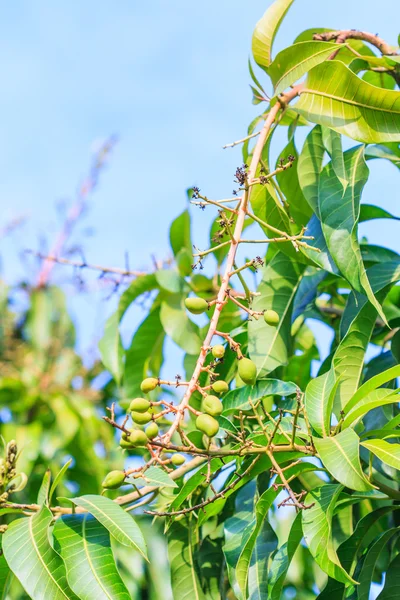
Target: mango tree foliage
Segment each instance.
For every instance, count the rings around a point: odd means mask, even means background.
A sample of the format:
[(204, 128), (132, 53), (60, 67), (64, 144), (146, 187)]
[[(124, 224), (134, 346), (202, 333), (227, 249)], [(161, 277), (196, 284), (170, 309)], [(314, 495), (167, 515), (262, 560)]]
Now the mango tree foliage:
[[(165, 268), (136, 277), (120, 297), (117, 309), (108, 319), (98, 349), (109, 381), (99, 393), (91, 384), (102, 367), (86, 370), (74, 349), (74, 333), (60, 290), (49, 288), (30, 291), (30, 309), (17, 321), (2, 293), (1, 359), (2, 447), (0, 512), (3, 520), (0, 565), (0, 596), (10, 600), (59, 598), (104, 599), (245, 600), (291, 598), (369, 598), (372, 584), (386, 579), (379, 598), (394, 598), (399, 585), (398, 556), (400, 481), (400, 419), (398, 378), (400, 374), (400, 256), (392, 249), (360, 239), (358, 225), (365, 220), (397, 220), (400, 211), (365, 202), (370, 162), (390, 161), (394, 173), (400, 163), (400, 60), (397, 48), (372, 34), (355, 30), (308, 29), (274, 56), (272, 46), (278, 30), (294, 0), (278, 0), (271, 4), (256, 26), (252, 40), (253, 59), (249, 65), (254, 104), (264, 106), (242, 141), (243, 164), (238, 165), (223, 199), (217, 200), (210, 189), (189, 188), (188, 206), (170, 225), (171, 260)], [(198, 249), (191, 225), (198, 208), (210, 213), (210, 247)], [(140, 325), (123, 345), (124, 315), (136, 301), (145, 308)], [(315, 320), (331, 330), (330, 342), (315, 339)]]

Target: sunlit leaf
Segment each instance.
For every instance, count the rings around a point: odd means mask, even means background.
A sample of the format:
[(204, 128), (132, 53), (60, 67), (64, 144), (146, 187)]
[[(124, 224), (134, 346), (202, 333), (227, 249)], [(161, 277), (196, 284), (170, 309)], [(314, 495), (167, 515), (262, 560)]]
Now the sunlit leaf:
[(254, 386), (243, 386), (230, 391), (223, 398), (223, 411), (225, 415), (240, 410), (251, 410), (251, 401), (254, 405), (263, 397), (272, 395), (289, 396), (296, 394), (297, 387), (294, 383), (281, 381), (276, 379), (262, 379), (257, 381)]
[(253, 33), (252, 42), (252, 51), (254, 59), (258, 65), (267, 70), (271, 62), (271, 56), (272, 46), (275, 36), (284, 17), (294, 0), (276, 0), (267, 10), (257, 24)]
[(374, 454), (381, 460), (386, 464), (393, 467), (398, 470), (400, 470), (400, 444), (393, 444), (386, 441), (382, 439), (373, 439), (361, 443), (362, 446), (366, 448)]

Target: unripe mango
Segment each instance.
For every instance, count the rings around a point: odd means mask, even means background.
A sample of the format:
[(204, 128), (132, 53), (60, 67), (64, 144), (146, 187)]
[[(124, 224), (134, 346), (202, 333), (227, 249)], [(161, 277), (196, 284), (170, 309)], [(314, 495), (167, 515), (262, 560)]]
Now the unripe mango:
[(222, 344), (218, 344), (212, 347), (212, 354), (214, 358), (221, 358), (224, 356), (225, 352), (225, 348)]
[(229, 391), (229, 387), (228, 385), (225, 381), (221, 380), (217, 380), (211, 386), (214, 392), (221, 394), (225, 393)]
[(275, 311), (270, 309), (265, 311), (264, 312), (264, 319), (265, 323), (271, 326), (275, 326), (278, 325), (280, 319), (278, 313)]
[(115, 470), (108, 473), (103, 481), (102, 486), (105, 489), (116, 489), (120, 487), (124, 482), (125, 478), (125, 474), (123, 471)]
[(202, 298), (198, 297), (189, 297), (185, 299), (185, 305), (188, 311), (192, 313), (193, 314), (201, 314), (208, 310), (208, 305), (207, 301)]
[(148, 442), (148, 438), (145, 432), (141, 430), (137, 429), (138, 430), (132, 430), (127, 438), (127, 441), (134, 447), (141, 447), (146, 446)]
[(185, 457), (182, 455), (178, 453), (175, 454), (174, 453), (171, 459), (172, 464), (176, 466), (179, 466), (185, 463)]
[(146, 435), (149, 439), (153, 439), (158, 436), (159, 430), (158, 425), (154, 422), (153, 422), (149, 424), (145, 431)]
[(122, 449), (131, 449), (134, 447), (132, 443), (125, 437), (121, 437), (119, 444)]
[(250, 385), (254, 385), (256, 381), (257, 369), (255, 363), (251, 360), (244, 357), (239, 360), (238, 367), (238, 372), (240, 377), (244, 383)]
[(147, 399), (143, 398), (136, 398), (131, 401), (129, 408), (129, 412), (139, 412), (143, 413), (147, 412), (150, 406), (150, 402)]
[(142, 392), (147, 393), (151, 392), (152, 391), (157, 387), (158, 383), (158, 379), (156, 378), (147, 378), (143, 380), (141, 384), (141, 388)]
[(209, 415), (214, 416), (218, 416), (222, 413), (223, 407), (221, 402), (218, 397), (212, 395), (208, 395), (203, 399), (202, 408), (203, 406), (203, 411)]
[(139, 425), (144, 425), (150, 422), (152, 418), (152, 416), (150, 412), (137, 412), (133, 411), (132, 413), (131, 411), (131, 417), (134, 423), (141, 424)]
[(215, 418), (210, 415), (206, 414), (202, 414), (197, 417), (196, 422), (196, 428), (200, 431), (205, 434), (209, 437), (213, 437), (218, 433), (219, 427), (219, 423)]

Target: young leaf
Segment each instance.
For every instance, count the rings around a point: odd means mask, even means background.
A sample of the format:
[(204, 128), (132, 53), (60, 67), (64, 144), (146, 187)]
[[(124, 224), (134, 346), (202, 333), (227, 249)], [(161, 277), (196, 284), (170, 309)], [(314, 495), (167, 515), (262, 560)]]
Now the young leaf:
[(255, 62), (267, 71), (271, 61), (271, 53), (273, 41), (281, 23), (294, 0), (276, 0), (267, 10), (257, 24), (253, 33), (252, 42), (252, 51)]
[(314, 504), (310, 509), (302, 511), (302, 523), (305, 540), (312, 556), (324, 572), (334, 579), (346, 583), (356, 583), (352, 577), (345, 571), (340, 563), (333, 544), (332, 533), (332, 521), (334, 509), (339, 495), (343, 488), (341, 486), (328, 484), (320, 487), (313, 490), (308, 493), (304, 501), (307, 504)]
[(69, 459), (64, 465), (53, 480), (49, 493), (49, 503), (51, 503), (52, 498), (56, 490), (58, 485), (62, 480), (67, 470), (68, 470), (72, 463), (72, 459)]
[(300, 282), (304, 266), (294, 262), (284, 254), (279, 252), (263, 270), (263, 277), (258, 289), (260, 295), (255, 298), (252, 308), (256, 311), (271, 309), (276, 311), (280, 318), (278, 326), (268, 326), (263, 319), (249, 321), (248, 328), (250, 358), (257, 364), (258, 378), (262, 378), (279, 366), (288, 364), (288, 347), (291, 337), (291, 315), (294, 298)]
[(198, 534), (192, 520), (185, 522), (179, 521), (173, 523), (168, 532), (168, 553), (171, 571), (171, 581), (174, 598), (174, 600), (206, 600), (205, 596), (200, 583), (199, 576), (194, 558), (196, 546), (198, 543)]
[(290, 396), (296, 394), (297, 390), (297, 386), (293, 383), (289, 382), (285, 382), (275, 379), (262, 379), (257, 381), (254, 386), (243, 386), (230, 391), (223, 398), (223, 413), (226, 414), (240, 410), (251, 410), (250, 400), (254, 405), (262, 398), (269, 395)]
[[(382, 439), (373, 439), (361, 443), (362, 446), (366, 448), (374, 454), (383, 462), (388, 465), (393, 467), (398, 470), (400, 470), (400, 444), (393, 444), (386, 441)], [(398, 433), (400, 434), (400, 430)]]
[(357, 421), (372, 409), (389, 404), (398, 403), (400, 398), (398, 393), (390, 389), (384, 388), (385, 389), (380, 388), (372, 391), (368, 394), (354, 406), (350, 412), (346, 409), (346, 415), (342, 424), (342, 430), (350, 426), (354, 426), (355, 421)]
[(86, 495), (79, 497), (70, 499), (74, 504), (85, 509), (95, 517), (110, 533), (117, 541), (126, 546), (131, 547), (139, 551), (143, 557), (147, 559), (147, 551), (145, 542), (142, 533), (131, 515), (126, 512), (115, 502), (110, 499), (103, 496), (91, 495)]
[(400, 376), (400, 364), (386, 370), (367, 380), (357, 391), (349, 400), (346, 404), (346, 412), (348, 412), (352, 409), (371, 392), (376, 389), (388, 382)]
[(314, 442), (320, 458), (323, 464), (334, 478), (345, 486), (357, 491), (368, 491), (375, 488), (366, 478), (361, 468), (359, 453), (359, 438), (353, 429), (347, 429), (333, 437), (328, 437), (321, 439), (314, 438)]
[(7, 563), (30, 597), (34, 600), (79, 600), (68, 586), (63, 562), (60, 557), (53, 549), (49, 541), (48, 530), (53, 518), (52, 514), (46, 506), (42, 507), (34, 516), (13, 521), (9, 526), (3, 537), (3, 550)]
[(290, 46), (279, 52), (268, 68), (268, 73), (273, 83), (275, 95), (278, 95), (300, 79), (309, 71), (314, 67), (327, 59), (332, 52), (337, 49), (337, 45), (333, 43), (317, 41), (305, 41)]
[(81, 514), (65, 515), (57, 520), (53, 532), (56, 544), (55, 548), (65, 563), (68, 582), (72, 590), (82, 600), (130, 600), (131, 597), (120, 576), (117, 569), (111, 547), (109, 532), (93, 517), (87, 513)]
[(317, 433), (323, 437), (330, 436), (330, 427), (333, 405), (337, 387), (340, 379), (336, 380), (334, 371), (331, 368), (329, 371), (311, 380), (306, 388), (305, 397), (305, 406), (310, 423)]
[(312, 122), (327, 126), (355, 140), (366, 143), (376, 143), (400, 141), (400, 93), (396, 91), (384, 90), (369, 84), (359, 78), (340, 61), (332, 60), (323, 63), (313, 68), (310, 72), (304, 87), (301, 91), (299, 101), (293, 106), (294, 110)]
[(51, 473), (50, 469), (47, 469), (44, 476), (38, 493), (37, 502), (39, 505), (48, 504), (49, 500), (49, 492), (51, 481)]

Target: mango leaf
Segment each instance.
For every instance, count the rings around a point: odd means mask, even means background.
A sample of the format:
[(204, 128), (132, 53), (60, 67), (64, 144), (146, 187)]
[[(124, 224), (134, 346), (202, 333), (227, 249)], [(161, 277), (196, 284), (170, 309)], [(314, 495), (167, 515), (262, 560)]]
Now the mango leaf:
[(182, 349), (189, 354), (197, 354), (200, 350), (202, 342), (199, 332), (199, 328), (188, 318), (184, 305), (182, 296), (178, 294), (174, 295), (170, 295), (164, 299), (161, 305), (160, 319), (166, 334)]
[(131, 398), (142, 394), (140, 387), (141, 382), (147, 375), (147, 369), (150, 360), (155, 354), (155, 349), (164, 342), (165, 335), (160, 318), (160, 308), (156, 307), (150, 311), (148, 315), (139, 326), (134, 334), (130, 345), (126, 352), (124, 375), (124, 393), (127, 398)]
[(124, 351), (119, 332), (119, 323), (120, 321), (118, 312), (114, 312), (106, 321), (104, 334), (99, 343), (99, 350), (103, 364), (113, 377), (117, 384), (120, 385), (123, 373), (124, 363)]
[(348, 412), (362, 400), (371, 392), (377, 388), (392, 380), (400, 376), (400, 365), (397, 365), (386, 370), (367, 380), (357, 391), (349, 400), (346, 404), (346, 412)]
[(308, 309), (313, 307), (317, 294), (319, 284), (325, 279), (326, 275), (325, 271), (310, 268), (302, 279), (299, 285), (294, 301), (292, 320), (294, 321), (299, 316), (305, 313)]
[(29, 596), (34, 600), (79, 600), (68, 585), (63, 562), (60, 557), (53, 549), (49, 542), (48, 530), (53, 518), (52, 512), (45, 506), (40, 509), (33, 517), (19, 519), (11, 523), (3, 537), (3, 550), (8, 565), (20, 582)]
[(357, 224), (359, 216), (361, 194), (369, 173), (363, 154), (364, 148), (360, 146), (344, 153), (344, 164), (349, 184), (344, 193), (342, 183), (334, 171), (332, 161), (323, 169), (320, 180), (319, 197), (319, 204), (322, 228), (330, 254), (343, 275), (349, 282), (355, 291), (365, 293), (370, 302), (374, 305), (384, 322), (386, 322), (386, 318), (374, 295), (363, 264), (357, 236)]
[(51, 500), (56, 490), (58, 485), (62, 480), (65, 474), (73, 462), (70, 458), (63, 466), (58, 473), (54, 479), (50, 488), (49, 495), (49, 503), (51, 503)]
[(169, 238), (171, 247), (175, 257), (179, 252), (183, 248), (191, 253), (192, 251), (191, 230), (190, 215), (188, 210), (185, 210), (173, 221), (170, 227)]
[(400, 444), (393, 444), (386, 441), (382, 439), (373, 439), (361, 443), (362, 446), (366, 448), (378, 457), (383, 462), (388, 465), (393, 467), (398, 470), (400, 470)]
[(196, 547), (198, 543), (198, 532), (194, 526), (193, 521), (190, 520), (186, 522), (179, 521), (173, 523), (168, 532), (168, 553), (171, 571), (171, 581), (174, 600), (205, 600), (205, 596), (200, 583), (198, 570), (194, 557)]
[(128, 481), (136, 484), (137, 485), (149, 485), (159, 487), (168, 487), (173, 488), (178, 487), (174, 480), (163, 470), (157, 467), (152, 466), (148, 469), (147, 469), (144, 476), (140, 478), (129, 478)]
[(353, 429), (347, 429), (333, 437), (328, 437), (321, 439), (314, 438), (314, 443), (322, 462), (333, 477), (343, 485), (357, 491), (368, 491), (375, 488), (366, 478), (361, 468), (359, 453), (359, 438)]
[(355, 583), (351, 576), (345, 571), (340, 563), (333, 544), (332, 535), (332, 521), (334, 510), (338, 497), (342, 490), (342, 486), (332, 484), (328, 484), (310, 491), (303, 502), (314, 505), (309, 509), (302, 511), (302, 522), (304, 537), (311, 554), (323, 571), (335, 580), (345, 583)]
[(399, 528), (393, 528), (382, 533), (378, 539), (372, 543), (366, 555), (360, 572), (358, 577), (359, 581), (359, 585), (357, 589), (357, 600), (369, 600), (371, 584), (373, 580), (375, 567), (381, 553), (383, 549), (387, 546), (389, 542), (394, 536), (399, 534)]
[[(206, 481), (208, 471), (207, 466), (202, 466), (201, 468), (187, 479), (173, 500), (169, 508), (172, 511), (178, 510), (182, 505), (190, 496), (195, 489)], [(210, 461), (210, 473), (212, 474), (225, 465), (220, 458), (215, 458)]]
[(343, 187), (344, 191), (348, 184), (345, 170), (344, 157), (342, 147), (342, 139), (340, 134), (333, 130), (322, 126), (322, 135), (324, 146), (328, 153), (332, 162), (332, 168)]
[(284, 194), (289, 205), (290, 214), (299, 226), (305, 226), (309, 220), (312, 214), (312, 210), (303, 194), (302, 190), (299, 183), (297, 162), (298, 154), (293, 137), (280, 154), (276, 164), (277, 168), (281, 164), (281, 160), (285, 163), (288, 156), (293, 156), (295, 159), (292, 164), (291, 168), (277, 174), (276, 178), (281, 190)]
[(385, 389), (380, 388), (372, 391), (368, 394), (354, 406), (350, 412), (346, 411), (346, 415), (342, 424), (342, 429), (344, 429), (351, 426), (368, 412), (373, 409), (388, 404), (398, 403), (400, 398), (399, 394), (390, 389), (384, 388)]
[(313, 68), (309, 73), (306, 83), (300, 93), (300, 99), (292, 108), (308, 120), (331, 128), (346, 136), (364, 143), (376, 143), (400, 141), (400, 93), (396, 91), (384, 90), (371, 85), (360, 79), (340, 61), (332, 60), (323, 63)]
[(40, 506), (44, 504), (48, 504), (49, 498), (49, 493), (51, 481), (51, 473), (50, 469), (47, 469), (43, 477), (43, 479), (38, 493), (37, 502)]
[(317, 124), (307, 136), (300, 154), (298, 164), (298, 173), (299, 183), (304, 195), (315, 214), (319, 217), (319, 183), (325, 151), (322, 135), (322, 128)]
[(400, 553), (392, 560), (386, 572), (385, 578), (385, 582), (384, 587), (381, 593), (377, 596), (377, 600), (393, 600), (398, 595), (398, 591), (400, 587)]
[(10, 581), (12, 574), (10, 569), (4, 556), (4, 552), (1, 552), (0, 557), (0, 599), (5, 600), (7, 596)]
[(278, 95), (305, 75), (308, 71), (328, 58), (330, 54), (337, 49), (337, 45), (333, 43), (317, 41), (305, 41), (290, 46), (279, 52), (268, 68), (268, 73), (274, 85), (274, 93)]
[(252, 308), (256, 311), (271, 309), (276, 311), (280, 318), (279, 324), (275, 327), (267, 325), (263, 319), (249, 321), (248, 328), (249, 345), (248, 346), (250, 358), (254, 361), (257, 367), (258, 378), (262, 378), (279, 366), (288, 364), (288, 348), (291, 338), (291, 316), (294, 298), (305, 266), (296, 263), (282, 253), (277, 253), (263, 271), (262, 280), (258, 288), (260, 295), (255, 298)]
[(222, 546), (222, 538), (212, 540), (208, 537), (203, 539), (200, 547), (195, 554), (195, 560), (199, 569), (201, 582), (206, 596), (208, 600), (221, 600), (221, 595), (220, 590), (222, 586), (221, 581), (223, 575), (224, 565)]
[(363, 222), (372, 220), (377, 219), (385, 219), (383, 218), (389, 219), (400, 220), (400, 218), (393, 215), (384, 209), (380, 207), (374, 205), (368, 204), (361, 204), (360, 209), (360, 215), (359, 222)]
[(268, 596), (269, 600), (280, 600), (282, 596), (283, 585), (293, 557), (300, 543), (303, 536), (302, 523), (302, 514), (298, 513), (293, 522), (286, 542), (278, 549), (273, 558), (270, 568), (270, 578), (268, 586)]
[(305, 393), (305, 405), (310, 423), (317, 433), (323, 437), (330, 436), (331, 415), (337, 387), (340, 381), (336, 380), (334, 371), (331, 368), (329, 371), (311, 380), (307, 386)]
[(142, 533), (131, 515), (126, 512), (115, 502), (110, 499), (103, 496), (93, 495), (86, 495), (80, 497), (69, 499), (72, 503), (85, 509), (97, 519), (110, 533), (115, 539), (123, 545), (133, 548), (139, 551), (146, 560), (147, 558), (147, 551), (145, 542)]
[(293, 382), (285, 382), (275, 379), (262, 379), (257, 381), (254, 386), (243, 386), (230, 391), (223, 398), (223, 413), (226, 414), (240, 410), (251, 410), (250, 400), (254, 405), (263, 397), (272, 395), (289, 396), (296, 394), (298, 388)]
[(339, 273), (338, 269), (332, 257), (329, 252), (327, 244), (322, 230), (321, 223), (317, 216), (313, 214), (307, 226), (307, 235), (312, 236), (313, 240), (307, 240), (307, 244), (313, 248), (318, 248), (319, 252), (313, 250), (308, 248), (303, 248), (302, 250), (312, 264), (321, 268), (335, 275)]
[(120, 576), (117, 569), (111, 547), (109, 532), (90, 514), (79, 514), (65, 515), (57, 520), (53, 532), (56, 543), (55, 547), (65, 564), (68, 582), (74, 592), (83, 600), (130, 600), (131, 597)]
[(272, 45), (276, 34), (282, 21), (291, 5), (294, 0), (276, 0), (267, 10), (257, 24), (253, 33), (252, 42), (252, 51), (255, 62), (267, 71), (271, 61), (271, 55)]

